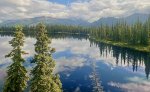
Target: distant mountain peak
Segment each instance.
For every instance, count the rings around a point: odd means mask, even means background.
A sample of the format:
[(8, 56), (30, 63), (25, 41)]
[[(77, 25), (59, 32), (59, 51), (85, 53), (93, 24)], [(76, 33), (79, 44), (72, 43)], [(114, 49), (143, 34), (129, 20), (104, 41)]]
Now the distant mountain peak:
[(136, 13), (129, 16), (120, 18), (109, 17), (105, 17), (101, 18), (98, 20), (92, 23), (92, 26), (98, 26), (102, 24), (113, 25), (111, 24), (116, 24), (118, 21), (123, 20), (127, 22), (128, 24), (132, 24), (135, 23), (139, 18), (139, 21), (144, 22), (148, 19), (149, 15), (150, 14), (144, 14)]
[(40, 22), (43, 22), (47, 24), (54, 25), (69, 25), (84, 26), (98, 26), (102, 24), (112, 25), (113, 24), (117, 23), (117, 21), (122, 20), (122, 19), (126, 21), (128, 24), (132, 24), (136, 22), (138, 18), (140, 18), (138, 19), (142, 22), (145, 22), (146, 20), (149, 16), (149, 14), (140, 14), (136, 13), (134, 14), (133, 14), (129, 16), (120, 18), (110, 17), (103, 17), (96, 21), (92, 23), (90, 23), (84, 20), (76, 18), (72, 18), (64, 19), (66, 18), (62, 19), (54, 18), (47, 16), (41, 16), (32, 18), (28, 18), (15, 20), (11, 20), (5, 21), (1, 23), (0, 22), (0, 26), (12, 26), (17, 24), (28, 25), (35, 25)]
[(34, 25), (40, 22), (42, 22), (46, 24), (50, 24), (54, 25), (58, 24), (59, 26), (59, 24), (64, 25), (76, 25), (85, 26), (89, 25), (89, 22), (79, 19), (70, 19), (72, 18), (68, 19), (61, 19), (55, 18), (44, 16), (38, 16), (40, 17), (29, 18), (17, 20), (5, 21), (1, 23), (0, 24), (2, 26), (6, 26), (4, 25), (8, 26), (12, 26), (17, 24), (28, 25)]

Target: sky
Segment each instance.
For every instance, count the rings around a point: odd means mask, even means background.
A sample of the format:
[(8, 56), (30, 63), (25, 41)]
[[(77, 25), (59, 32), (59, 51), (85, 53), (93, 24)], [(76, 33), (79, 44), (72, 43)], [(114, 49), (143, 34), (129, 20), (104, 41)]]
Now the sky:
[(76, 0), (47, 0), (50, 2), (62, 4), (66, 5), (75, 1), (78, 1)]
[(80, 19), (91, 22), (95, 21), (103, 17), (114, 17), (118, 18), (121, 17), (125, 17), (131, 15), (135, 13), (144, 13), (149, 14), (150, 12), (150, 0), (0, 0), (0, 22), (8, 20), (14, 20), (18, 19), (31, 18), (43, 16), (55, 18), (62, 18), (60, 19), (71, 18)]

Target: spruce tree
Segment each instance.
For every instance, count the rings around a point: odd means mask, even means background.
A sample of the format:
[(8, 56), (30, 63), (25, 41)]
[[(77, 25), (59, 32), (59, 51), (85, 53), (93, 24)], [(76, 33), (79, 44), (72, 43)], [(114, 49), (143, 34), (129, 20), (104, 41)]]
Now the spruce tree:
[(8, 68), (7, 75), (7, 81), (6, 79), (4, 87), (3, 92), (23, 92), (27, 85), (27, 81), (28, 79), (27, 75), (27, 71), (23, 65), (22, 65), (25, 60), (22, 57), (23, 54), (27, 54), (23, 51), (22, 52), (22, 47), (24, 44), (24, 34), (22, 32), (22, 27), (20, 26), (16, 26), (16, 32), (14, 33), (14, 37), (9, 43), (13, 48), (11, 52), (7, 55), (5, 56), (7, 57), (11, 57), (11, 58), (13, 62)]
[(52, 58), (52, 56), (51, 56), (54, 51), (55, 50), (48, 45), (52, 42), (48, 39), (46, 27), (44, 24), (40, 23), (36, 26), (37, 33), (36, 38), (37, 40), (35, 44), (35, 51), (36, 53), (34, 57), (33, 61), (36, 65), (32, 71), (31, 88), (31, 92), (62, 92), (62, 86), (58, 75), (53, 74), (54, 66), (55, 68), (55, 62)]

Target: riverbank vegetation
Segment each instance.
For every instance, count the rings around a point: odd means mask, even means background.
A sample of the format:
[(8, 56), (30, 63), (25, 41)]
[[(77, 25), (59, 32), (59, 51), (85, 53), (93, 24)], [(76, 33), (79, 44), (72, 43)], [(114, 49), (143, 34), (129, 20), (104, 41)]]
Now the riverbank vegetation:
[(129, 48), (137, 50), (142, 51), (150, 52), (150, 45), (149, 47), (150, 41), (150, 18), (144, 23), (140, 23), (142, 22), (138, 21), (134, 24), (133, 25), (129, 25), (125, 22), (119, 22), (116, 24), (111, 26), (103, 25), (102, 25), (98, 28), (96, 28), (91, 31), (90, 30), (90, 35), (91, 39), (95, 39), (95, 40), (110, 44), (123, 47)]
[[(53, 33), (70, 34), (80, 34), (85, 35), (89, 37), (89, 39), (94, 39), (101, 42), (118, 46), (129, 48), (140, 51), (149, 52), (150, 52), (150, 16), (145, 23), (141, 22), (138, 19), (137, 22), (131, 25), (128, 24), (124, 21), (118, 21), (117, 23), (110, 26), (111, 25), (104, 25), (102, 24), (98, 27), (83, 27), (79, 26), (57, 25), (46, 25), (46, 27), (48, 31), (48, 33)], [(36, 32), (36, 26), (24, 26), (24, 30), (25, 34), (33, 34), (33, 36)], [(2, 27), (0, 28), (1, 32), (9, 32), (15, 30), (11, 27)]]

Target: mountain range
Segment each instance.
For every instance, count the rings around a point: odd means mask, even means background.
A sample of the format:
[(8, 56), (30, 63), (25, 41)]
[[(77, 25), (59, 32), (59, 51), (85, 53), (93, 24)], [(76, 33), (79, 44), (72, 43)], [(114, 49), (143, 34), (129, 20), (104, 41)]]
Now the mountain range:
[(12, 26), (17, 24), (28, 25), (35, 25), (40, 22), (42, 22), (46, 24), (55, 25), (69, 25), (84, 26), (98, 26), (102, 24), (104, 24), (111, 25), (117, 23), (117, 21), (121, 21), (123, 20), (127, 22), (128, 24), (132, 24), (136, 22), (138, 20), (142, 22), (144, 22), (148, 19), (149, 15), (150, 14), (137, 14), (138, 13), (122, 18), (117, 18), (111, 17), (101, 18), (98, 20), (91, 23), (88, 22), (80, 19), (59, 19), (48, 17), (43, 17), (43, 16), (41, 17), (29, 18), (17, 20), (8, 20), (1, 23), (0, 22), (0, 26)]
[(127, 24), (132, 24), (138, 21), (138, 20), (143, 23), (144, 22), (149, 18), (149, 14), (136, 14), (138, 13), (132, 15), (122, 18), (116, 18), (112, 17), (102, 18), (92, 23), (93, 26), (98, 26), (102, 24), (105, 24), (110, 25), (115, 24), (119, 21), (126, 21)]

